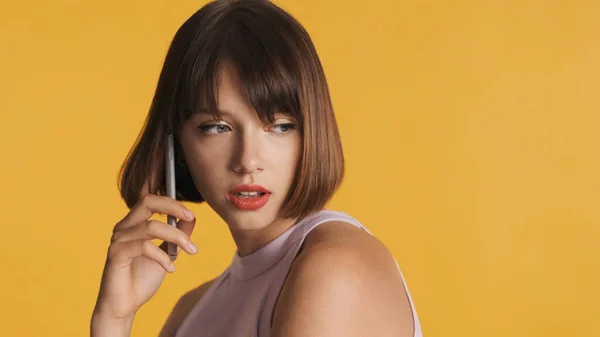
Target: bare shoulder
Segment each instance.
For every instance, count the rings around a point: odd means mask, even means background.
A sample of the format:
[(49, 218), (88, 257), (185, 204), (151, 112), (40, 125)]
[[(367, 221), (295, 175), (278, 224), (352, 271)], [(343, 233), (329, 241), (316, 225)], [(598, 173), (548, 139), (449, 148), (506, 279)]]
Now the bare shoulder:
[(405, 337), (414, 336), (412, 311), (399, 273), (392, 255), (382, 242), (368, 233), (348, 223), (339, 221), (332, 221), (320, 225), (307, 236), (302, 250), (293, 263), (275, 308), (272, 329), (273, 337), (316, 336), (400, 336)]
[(174, 336), (177, 330), (196, 304), (210, 287), (215, 280), (213, 279), (186, 293), (179, 299), (166, 321), (158, 337), (169, 337)]

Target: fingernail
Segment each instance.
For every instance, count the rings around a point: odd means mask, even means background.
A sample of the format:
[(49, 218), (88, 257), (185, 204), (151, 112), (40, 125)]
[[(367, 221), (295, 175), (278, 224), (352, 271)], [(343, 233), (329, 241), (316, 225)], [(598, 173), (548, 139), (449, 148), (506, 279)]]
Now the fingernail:
[(191, 241), (189, 241), (188, 246), (190, 250), (194, 255), (198, 250), (197, 246)]
[(168, 266), (168, 270), (169, 272), (173, 272), (175, 271), (175, 267), (173, 263), (170, 263)]
[(194, 215), (191, 211), (187, 210), (185, 210), (184, 213), (187, 219), (189, 220), (193, 220), (195, 216)]

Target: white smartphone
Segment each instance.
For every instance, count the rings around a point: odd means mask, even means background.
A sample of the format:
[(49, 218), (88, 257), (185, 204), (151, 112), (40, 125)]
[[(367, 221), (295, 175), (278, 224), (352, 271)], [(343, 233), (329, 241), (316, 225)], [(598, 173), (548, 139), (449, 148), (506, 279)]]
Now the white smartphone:
[[(175, 164), (174, 141), (173, 134), (168, 134), (166, 142), (165, 167), (166, 196), (176, 199), (176, 189), (175, 168)], [(177, 245), (169, 242), (167, 245), (167, 253), (173, 262), (177, 257)], [(176, 228), (177, 228), (177, 218), (168, 214), (167, 219), (168, 224)]]

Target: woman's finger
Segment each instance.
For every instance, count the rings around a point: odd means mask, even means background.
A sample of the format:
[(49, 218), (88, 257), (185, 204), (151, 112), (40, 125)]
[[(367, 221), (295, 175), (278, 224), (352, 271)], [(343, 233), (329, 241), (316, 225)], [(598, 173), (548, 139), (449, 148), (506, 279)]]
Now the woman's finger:
[[(175, 243), (189, 254), (195, 254), (197, 251), (197, 247), (186, 233), (179, 229), (164, 223), (157, 220), (151, 220), (139, 225), (125, 229), (113, 234), (111, 242), (123, 242), (139, 240), (149, 240), (160, 239), (169, 242)], [(188, 225), (183, 227), (189, 227)]]
[(178, 221), (177, 226), (178, 229), (180, 230), (189, 237), (191, 238), (191, 235), (195, 227), (196, 221), (195, 217), (194, 219), (190, 220), (182, 220)]
[[(180, 220), (177, 224), (177, 227), (191, 239), (191, 235), (195, 227), (196, 219), (194, 218), (193, 220), (189, 221), (184, 220)], [(178, 246), (177, 250), (178, 254), (181, 250), (181, 248), (182, 247)], [(163, 248), (166, 249), (166, 246)]]
[(170, 215), (180, 219), (191, 220), (194, 218), (194, 214), (180, 202), (174, 199), (164, 196), (160, 196), (152, 194), (147, 194), (140, 200), (122, 220), (117, 223), (113, 230), (113, 233), (135, 226), (149, 219), (153, 214), (157, 213)]
[(128, 262), (130, 260), (144, 256), (156, 262), (164, 268), (168, 272), (174, 272), (175, 268), (169, 256), (151, 241), (147, 240), (135, 240), (137, 241), (117, 242), (112, 244), (109, 249), (108, 258), (108, 264)]

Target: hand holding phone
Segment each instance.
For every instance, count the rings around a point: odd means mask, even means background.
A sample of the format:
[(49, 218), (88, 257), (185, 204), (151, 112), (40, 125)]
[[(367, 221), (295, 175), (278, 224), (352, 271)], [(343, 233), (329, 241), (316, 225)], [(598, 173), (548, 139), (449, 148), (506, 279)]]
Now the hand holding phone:
[[(92, 330), (99, 334), (108, 327), (121, 327), (126, 330), (131, 327), (131, 323), (137, 310), (153, 296), (160, 286), (167, 272), (173, 272), (175, 268), (173, 261), (177, 256), (178, 247), (189, 254), (197, 254), (198, 248), (190, 239), (195, 223), (195, 215), (179, 201), (175, 200), (175, 183), (173, 139), (170, 135), (167, 140), (166, 163), (166, 189), (168, 196), (161, 196), (151, 193), (143, 195), (124, 218), (114, 226), (105, 264), (98, 297), (92, 318)], [(155, 214), (167, 214), (168, 224), (151, 218)], [(161, 247), (153, 243), (155, 239), (163, 240)]]

